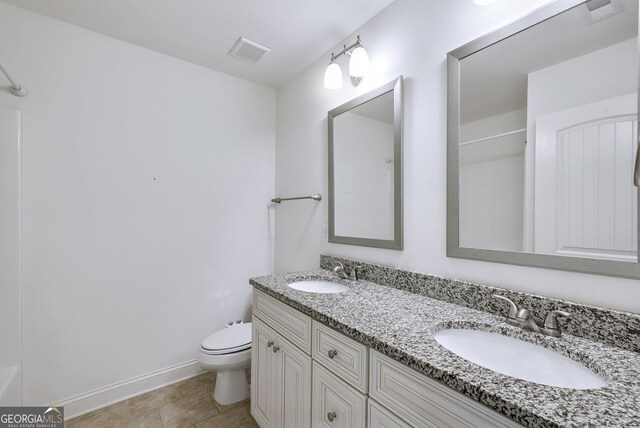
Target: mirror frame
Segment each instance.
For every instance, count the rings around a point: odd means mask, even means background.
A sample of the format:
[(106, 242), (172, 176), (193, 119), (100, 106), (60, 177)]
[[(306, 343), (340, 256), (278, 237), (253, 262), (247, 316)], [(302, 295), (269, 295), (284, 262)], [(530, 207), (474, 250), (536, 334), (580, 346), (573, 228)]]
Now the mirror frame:
[[(459, 245), (459, 185), (460, 101), (460, 60), (483, 49), (555, 16), (567, 10), (586, 2), (586, 0), (559, 0), (537, 10), (515, 22), (470, 42), (448, 53), (447, 64), (448, 74), (447, 141), (447, 257), (484, 261), (602, 275), (640, 279), (640, 264), (636, 263), (588, 258), (572, 257), (461, 247)], [(638, 193), (638, 216), (640, 220), (640, 187)], [(640, 226), (637, 238), (640, 248)], [(638, 104), (640, 107), (640, 89), (639, 92)], [(640, 108), (637, 113), (640, 119)], [(634, 179), (630, 175), (629, 180)]]
[[(328, 162), (329, 196), (328, 204), (329, 212), (329, 231), (328, 242), (333, 243), (354, 245), (399, 250), (403, 250), (403, 140), (403, 75), (391, 82), (358, 97), (328, 112)], [(394, 238), (390, 240), (335, 235), (335, 210), (334, 147), (333, 124), (335, 117), (389, 92), (393, 92), (394, 106), (394, 159), (399, 160), (394, 165)]]

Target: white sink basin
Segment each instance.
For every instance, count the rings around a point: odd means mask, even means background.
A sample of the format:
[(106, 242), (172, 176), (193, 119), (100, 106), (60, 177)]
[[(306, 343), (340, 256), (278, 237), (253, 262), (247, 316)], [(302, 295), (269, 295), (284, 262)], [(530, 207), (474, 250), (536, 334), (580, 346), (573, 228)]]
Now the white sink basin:
[(433, 336), (443, 347), (469, 361), (499, 373), (535, 383), (563, 388), (580, 389), (594, 389), (606, 386), (607, 381), (581, 364), (547, 348), (500, 334), (468, 329), (448, 329), (436, 332)]
[(321, 293), (330, 294), (341, 293), (350, 289), (342, 284), (332, 282), (317, 280), (305, 280), (303, 281), (299, 281), (288, 284), (288, 287), (298, 290), (306, 292), (315, 293)]

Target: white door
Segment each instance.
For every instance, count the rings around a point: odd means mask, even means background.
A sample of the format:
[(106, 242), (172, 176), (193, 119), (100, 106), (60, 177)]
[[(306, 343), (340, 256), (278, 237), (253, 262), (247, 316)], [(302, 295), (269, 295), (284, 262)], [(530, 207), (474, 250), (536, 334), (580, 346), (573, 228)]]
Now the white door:
[(536, 253), (628, 261), (634, 262), (637, 257), (637, 224), (636, 220), (637, 192), (632, 180), (637, 138), (637, 118), (636, 111), (637, 97), (634, 93), (539, 116), (536, 120), (534, 248)]

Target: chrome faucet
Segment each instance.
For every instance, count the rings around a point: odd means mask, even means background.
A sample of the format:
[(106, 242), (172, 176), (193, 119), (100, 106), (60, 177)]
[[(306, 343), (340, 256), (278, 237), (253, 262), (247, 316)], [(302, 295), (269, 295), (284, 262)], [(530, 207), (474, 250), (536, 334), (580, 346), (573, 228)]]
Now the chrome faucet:
[(337, 262), (337, 264), (334, 268), (333, 270), (335, 274), (344, 279), (350, 279), (350, 276), (346, 271), (343, 264), (339, 262)]
[(523, 308), (518, 308), (516, 304), (511, 300), (501, 295), (493, 295), (493, 297), (503, 300), (509, 303), (510, 307), (509, 312), (505, 320), (508, 324), (545, 335), (553, 337), (561, 337), (561, 330), (557, 320), (557, 316), (571, 317), (570, 313), (560, 310), (554, 310), (548, 313), (543, 322), (539, 322), (531, 313), (529, 309)]
[(347, 271), (342, 263), (336, 262), (337, 263), (333, 270), (335, 274), (344, 279), (358, 281), (358, 275), (357, 270), (362, 268), (362, 266), (354, 266), (350, 272)]

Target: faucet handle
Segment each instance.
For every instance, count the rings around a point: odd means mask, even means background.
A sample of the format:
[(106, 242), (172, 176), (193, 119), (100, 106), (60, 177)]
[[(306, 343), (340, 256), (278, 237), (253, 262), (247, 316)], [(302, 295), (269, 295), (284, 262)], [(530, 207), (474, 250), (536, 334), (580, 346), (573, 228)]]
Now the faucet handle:
[(504, 296), (495, 294), (492, 297), (503, 300), (509, 303), (510, 307), (509, 312), (507, 318), (510, 319), (514, 319), (517, 317), (519, 310), (516, 304), (510, 299)]
[(571, 313), (565, 311), (559, 310), (554, 310), (549, 312), (546, 317), (544, 323), (544, 328), (551, 330), (560, 330), (557, 322), (557, 316), (571, 317)]
[(359, 280), (358, 275), (358, 269), (361, 269), (365, 266), (354, 266), (351, 272), (353, 276), (355, 281), (357, 281)]

